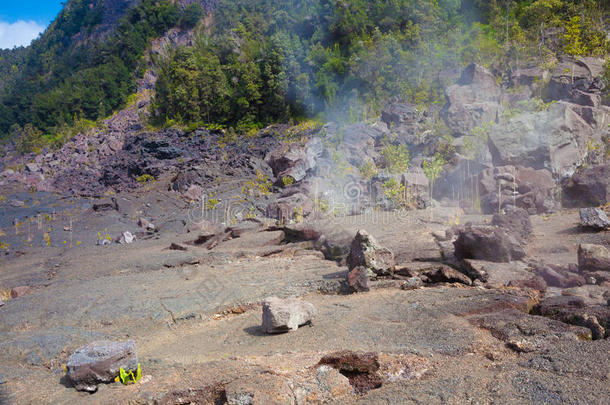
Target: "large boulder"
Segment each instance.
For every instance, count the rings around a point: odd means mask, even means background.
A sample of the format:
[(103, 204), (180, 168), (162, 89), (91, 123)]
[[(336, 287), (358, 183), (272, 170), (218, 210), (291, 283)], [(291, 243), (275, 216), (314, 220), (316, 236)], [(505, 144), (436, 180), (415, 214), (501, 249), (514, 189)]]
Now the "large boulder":
[(506, 208), (505, 213), (501, 214), (498, 213), (493, 216), (491, 224), (500, 228), (516, 238), (520, 243), (524, 244), (530, 237), (533, 231), (532, 225), (529, 216), (528, 212), (523, 209), (510, 206)]
[(588, 305), (581, 297), (575, 296), (553, 296), (546, 299), (536, 305), (532, 310), (533, 314), (540, 315), (572, 325), (588, 328), (591, 332), (592, 339), (601, 339), (608, 336), (606, 331), (610, 324), (610, 308), (606, 305)]
[(133, 340), (123, 342), (105, 341), (99, 341), (88, 344), (76, 350), (70, 357), (66, 365), (67, 369), (67, 376), (77, 390), (81, 391), (94, 392), (97, 390), (97, 385), (101, 383), (111, 383), (119, 374), (121, 367), (126, 371), (136, 371), (138, 367), (138, 360), (135, 343)]
[(303, 180), (309, 171), (316, 167), (317, 160), (321, 155), (323, 150), (323, 146), (319, 138), (315, 137), (308, 140), (305, 144), (297, 143), (282, 145), (274, 150), (266, 157), (266, 161), (272, 169), (275, 177), (281, 181), (284, 177), (290, 177), (296, 182)]
[(352, 270), (357, 267), (361, 266), (367, 269), (370, 277), (385, 276), (392, 275), (394, 268), (394, 255), (389, 249), (380, 246), (375, 238), (363, 230), (359, 230), (352, 242), (350, 252), (347, 258), (348, 269)]
[(493, 262), (508, 262), (521, 259), (525, 256), (525, 251), (516, 238), (503, 230), (495, 226), (478, 226), (468, 225), (458, 231), (458, 237), (454, 243), (456, 259), (472, 259), (485, 260)]
[(491, 214), (498, 212), (498, 208), (505, 208), (509, 206), (514, 206), (525, 209), (530, 215), (554, 212), (559, 208), (558, 195), (558, 188), (550, 171), (543, 169), (536, 169), (519, 166), (513, 166), (509, 165), (486, 169), (479, 174), (478, 181), (478, 187), (482, 213)]
[(316, 314), (316, 309), (312, 304), (296, 298), (281, 299), (276, 297), (269, 297), (263, 302), (262, 323), (262, 331), (269, 334), (286, 332), (298, 330), (299, 326), (311, 323)]
[(579, 270), (582, 272), (590, 272), (603, 271), (610, 272), (610, 251), (604, 246), (592, 244), (580, 244), (578, 250), (578, 258)]
[(390, 128), (407, 124), (419, 123), (423, 120), (423, 115), (414, 104), (393, 103), (388, 105), (382, 110), (381, 121), (385, 123)]
[(580, 221), (581, 225), (588, 228), (592, 228), (598, 230), (602, 230), (610, 227), (610, 221), (604, 211), (598, 208), (584, 208), (580, 210)]
[(475, 64), (471, 64), (464, 71), (456, 84), (447, 88), (446, 93), (447, 103), (441, 112), (442, 116), (450, 130), (456, 135), (469, 135), (472, 129), (487, 122), (496, 122), (498, 115), (501, 110), (501, 90), (493, 75), (485, 68)]
[(571, 175), (586, 155), (588, 142), (593, 135), (594, 130), (578, 113), (570, 103), (559, 102), (552, 105), (546, 110), (538, 112), (521, 114), (504, 123), (492, 127), (489, 136), (489, 145), (494, 165), (521, 165), (537, 169), (548, 169), (555, 175), (562, 178)]
[(605, 60), (602, 58), (596, 58), (590, 57), (574, 60), (564, 55), (551, 74), (549, 82), (543, 91), (543, 97), (545, 101), (556, 100), (568, 100), (574, 103), (589, 106), (598, 107), (601, 103), (601, 98), (600, 94), (606, 84), (599, 78), (603, 73)]
[(266, 209), (266, 217), (282, 220), (286, 220), (297, 219), (305, 217), (312, 213), (315, 207), (313, 201), (306, 195), (298, 191), (297, 193), (283, 197), (278, 198), (276, 201), (269, 203)]
[(562, 182), (563, 192), (563, 205), (567, 207), (587, 207), (604, 205), (610, 201), (610, 163), (606, 163), (608, 164), (582, 168), (575, 173), (571, 178), (567, 179)]

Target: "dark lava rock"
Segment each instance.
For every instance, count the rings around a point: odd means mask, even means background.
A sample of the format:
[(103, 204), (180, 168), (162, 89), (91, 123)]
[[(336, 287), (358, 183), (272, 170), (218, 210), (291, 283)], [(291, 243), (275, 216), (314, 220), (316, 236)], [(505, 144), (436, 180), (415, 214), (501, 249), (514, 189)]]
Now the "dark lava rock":
[(457, 239), (454, 243), (456, 259), (474, 259), (485, 260), (495, 262), (508, 262), (521, 259), (526, 256), (523, 248), (515, 238), (496, 226), (476, 226), (468, 225), (459, 231)]
[(507, 309), (473, 318), (471, 322), (485, 329), (489, 330), (494, 337), (505, 342), (508, 347), (517, 352), (533, 352), (553, 347), (559, 341), (577, 341), (583, 338), (590, 338), (591, 332), (587, 328), (569, 325), (559, 321), (539, 316), (533, 316), (514, 309)]
[(67, 376), (77, 390), (81, 391), (96, 392), (98, 383), (111, 383), (119, 374), (120, 367), (127, 371), (136, 371), (138, 366), (138, 361), (135, 343), (132, 339), (125, 342), (101, 341), (94, 342), (80, 348), (71, 355), (66, 365), (68, 370)]
[(610, 271), (610, 252), (605, 246), (590, 244), (580, 244), (578, 251), (578, 263), (580, 272)]
[(389, 127), (398, 126), (410, 123), (422, 121), (422, 114), (414, 104), (409, 104), (393, 103), (395, 104), (390, 104), (385, 107), (382, 112), (381, 119)]
[(550, 286), (564, 288), (570, 288), (584, 285), (586, 281), (581, 275), (568, 272), (555, 266), (539, 265), (534, 269), (536, 273), (543, 278), (546, 283)]
[(547, 287), (547, 284), (543, 278), (538, 276), (536, 276), (529, 279), (523, 280), (511, 280), (507, 286), (520, 288), (522, 289), (527, 288), (540, 291), (546, 291)]
[(587, 167), (578, 171), (570, 178), (562, 182), (563, 192), (563, 205), (567, 207), (585, 207), (600, 206), (610, 202), (610, 163), (602, 165)]
[(113, 211), (111, 210), (119, 211), (119, 208), (117, 200), (115, 197), (111, 197), (110, 201), (104, 201), (97, 203), (93, 204), (93, 207), (92, 205), (93, 210), (97, 212), (104, 211)]
[(457, 135), (469, 135), (471, 129), (483, 123), (496, 121), (498, 114), (501, 110), (500, 100), (501, 96), (501, 90), (494, 77), (488, 70), (481, 66), (471, 63), (463, 72), (458, 82), (454, 85), (449, 87), (445, 90), (447, 102), (441, 113), (442, 116), (450, 130)]
[(506, 213), (504, 214), (495, 214), (492, 219), (492, 225), (498, 226), (508, 233), (513, 236), (521, 243), (525, 243), (531, 235), (533, 231), (532, 225), (527, 211), (521, 208), (517, 208), (513, 206), (510, 206), (505, 209)]
[(591, 332), (593, 339), (601, 339), (607, 336), (607, 331), (610, 326), (610, 307), (598, 305), (587, 306), (581, 297), (563, 296), (555, 296), (546, 299), (538, 304), (533, 308), (532, 313), (544, 316), (569, 324), (588, 328)]
[(453, 283), (460, 283), (468, 285), (472, 285), (472, 280), (464, 274), (450, 267), (442, 265), (437, 268), (429, 270), (422, 274), (428, 278), (430, 282), (438, 283), (442, 282)]
[(370, 278), (368, 272), (366, 268), (362, 266), (358, 266), (351, 270), (347, 275), (347, 283), (349, 286), (351, 291), (356, 292), (366, 292), (370, 290)]
[(580, 210), (580, 222), (582, 226), (599, 230), (602, 230), (610, 227), (610, 221), (604, 211), (598, 208), (584, 208)]
[(319, 361), (318, 365), (327, 365), (338, 370), (342, 374), (347, 377), (357, 393), (363, 393), (382, 386), (382, 380), (378, 373), (380, 366), (377, 353), (361, 353), (350, 351), (340, 351), (325, 356)]
[(360, 266), (364, 267), (368, 270), (371, 277), (392, 275), (394, 268), (394, 255), (389, 249), (380, 246), (375, 238), (363, 230), (359, 230), (356, 235), (351, 244), (350, 254), (347, 258), (347, 265), (350, 270)]

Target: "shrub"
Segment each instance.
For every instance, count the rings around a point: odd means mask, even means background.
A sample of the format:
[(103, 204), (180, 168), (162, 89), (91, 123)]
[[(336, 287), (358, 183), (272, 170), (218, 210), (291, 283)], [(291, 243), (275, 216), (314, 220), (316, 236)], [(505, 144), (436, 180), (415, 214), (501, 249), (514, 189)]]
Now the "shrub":
[(381, 154), (383, 158), (386, 168), (392, 173), (402, 173), (408, 170), (410, 159), (409, 152), (407, 146), (402, 144), (398, 145), (388, 144), (382, 149)]

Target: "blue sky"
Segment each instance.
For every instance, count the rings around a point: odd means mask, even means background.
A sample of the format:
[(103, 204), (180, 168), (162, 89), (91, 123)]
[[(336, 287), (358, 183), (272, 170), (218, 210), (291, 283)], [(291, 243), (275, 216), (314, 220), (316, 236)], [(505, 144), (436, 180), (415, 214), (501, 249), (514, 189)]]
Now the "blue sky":
[(61, 10), (62, 5), (60, 0), (0, 0), (0, 48), (12, 48), (15, 46), (26, 46), (44, 30)]

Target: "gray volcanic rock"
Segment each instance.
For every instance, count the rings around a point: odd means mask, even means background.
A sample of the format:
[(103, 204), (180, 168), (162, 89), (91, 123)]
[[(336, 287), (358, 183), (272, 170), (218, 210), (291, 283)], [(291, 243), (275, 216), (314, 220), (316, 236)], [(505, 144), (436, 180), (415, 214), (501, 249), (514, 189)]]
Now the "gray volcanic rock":
[(610, 227), (610, 221), (604, 211), (598, 208), (585, 208), (580, 210), (580, 222), (582, 226), (602, 230), (606, 228)]
[(497, 226), (516, 238), (522, 244), (526, 242), (530, 237), (533, 231), (532, 225), (529, 216), (528, 212), (523, 209), (512, 206), (508, 206), (506, 209), (506, 213), (502, 214), (494, 214), (491, 224)]
[(495, 226), (466, 226), (459, 231), (457, 240), (454, 243), (456, 259), (473, 259), (486, 260), (494, 262), (509, 262), (513, 260), (518, 260), (525, 257), (525, 252), (514, 236)]
[(559, 102), (552, 105), (545, 111), (521, 114), (500, 125), (492, 127), (489, 136), (489, 145), (494, 165), (521, 165), (531, 167), (535, 169), (547, 169), (559, 177), (564, 177), (571, 174), (586, 155), (586, 148), (587, 142), (593, 134), (593, 129), (578, 113), (570, 103)]
[(269, 297), (263, 302), (262, 311), (262, 331), (269, 334), (287, 332), (297, 330), (300, 326), (311, 323), (316, 314), (316, 309), (312, 304), (296, 298), (281, 299), (276, 297)]
[(382, 110), (381, 121), (385, 123), (389, 127), (420, 122), (423, 118), (422, 114), (415, 105), (411, 104), (394, 103), (388, 105)]
[(313, 201), (306, 195), (300, 192), (284, 197), (281, 197), (266, 206), (266, 217), (282, 220), (287, 220), (294, 219), (298, 217), (306, 217), (312, 213), (315, 207)]
[(315, 137), (307, 141), (305, 145), (298, 143), (280, 146), (274, 150), (266, 157), (266, 161), (272, 169), (275, 177), (281, 182), (282, 178), (289, 176), (296, 182), (303, 180), (309, 170), (315, 168), (317, 159), (321, 156), (323, 149), (322, 143), (319, 138)]
[(605, 246), (590, 244), (580, 244), (578, 250), (578, 263), (580, 272), (588, 272), (603, 271), (610, 272), (610, 252)]
[(392, 274), (394, 269), (394, 254), (388, 249), (380, 246), (375, 238), (363, 230), (359, 230), (352, 242), (350, 253), (347, 258), (347, 265), (350, 270), (360, 266), (364, 267), (368, 270), (371, 277), (382, 276), (387, 276)]
[(610, 202), (610, 162), (609, 164), (587, 167), (578, 171), (571, 178), (567, 179), (562, 182), (563, 192), (563, 205), (569, 207), (583, 207), (600, 206)]
[(501, 95), (501, 90), (492, 74), (485, 68), (475, 64), (471, 64), (463, 71), (459, 81), (446, 89), (446, 95), (447, 103), (441, 113), (448, 127), (457, 135), (469, 135), (472, 129), (484, 123), (496, 121), (498, 115), (502, 108), (500, 103)]
[(68, 370), (67, 376), (74, 385), (77, 390), (81, 391), (96, 392), (98, 383), (110, 383), (119, 375), (120, 367), (127, 371), (136, 371), (138, 364), (135, 342), (131, 340), (125, 342), (103, 341), (94, 342), (84, 346), (75, 351), (70, 357), (66, 365)]
[[(558, 196), (558, 188), (550, 171), (545, 169), (536, 169), (519, 166), (508, 166), (490, 168), (480, 172), (478, 180), (482, 212), (489, 214), (498, 212), (498, 207), (505, 208), (509, 206), (516, 206), (527, 211), (530, 215), (553, 212), (559, 208)], [(513, 181), (506, 181), (505, 176), (512, 176)]]

